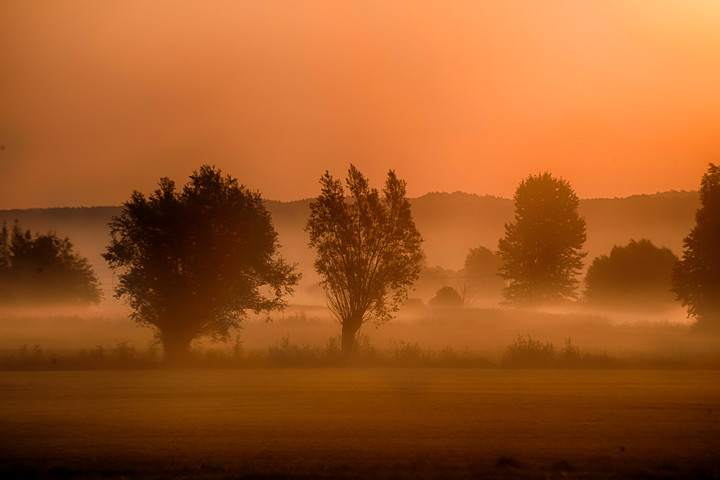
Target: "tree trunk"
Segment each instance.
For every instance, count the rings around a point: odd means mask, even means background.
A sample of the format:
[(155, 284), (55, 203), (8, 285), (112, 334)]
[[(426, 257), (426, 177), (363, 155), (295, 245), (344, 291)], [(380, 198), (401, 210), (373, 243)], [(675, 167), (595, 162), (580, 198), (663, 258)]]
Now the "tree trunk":
[(355, 353), (357, 345), (357, 339), (356, 337), (362, 323), (362, 316), (357, 316), (358, 315), (344, 319), (342, 326), (342, 338), (341, 342), (342, 352), (346, 355), (351, 355)]
[(170, 335), (163, 335), (163, 358), (162, 363), (166, 366), (179, 366), (187, 363), (189, 359), (189, 350), (191, 339)]

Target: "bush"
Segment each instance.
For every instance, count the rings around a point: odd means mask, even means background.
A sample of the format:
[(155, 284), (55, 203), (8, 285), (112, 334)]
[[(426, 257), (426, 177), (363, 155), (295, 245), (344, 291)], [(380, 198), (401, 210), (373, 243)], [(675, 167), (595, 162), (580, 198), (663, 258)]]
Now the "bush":
[(534, 339), (529, 335), (520, 335), (506, 350), (501, 361), (501, 366), (512, 368), (607, 368), (621, 366), (620, 362), (616, 359), (612, 359), (606, 354), (596, 354), (582, 351), (579, 347), (573, 344), (571, 339), (567, 338), (562, 349), (558, 352), (552, 342), (543, 343)]
[(549, 342), (544, 344), (528, 335), (519, 335), (517, 338), (506, 350), (501, 363), (504, 366), (527, 368), (544, 367), (551, 365), (554, 361), (555, 357), (555, 352), (554, 345)]
[(158, 350), (152, 344), (146, 352), (139, 353), (128, 341), (120, 340), (114, 345), (99, 345), (90, 349), (82, 349), (76, 352), (60, 352), (46, 351), (39, 345), (35, 345), (31, 348), (27, 345), (0, 357), (0, 370), (95, 370), (118, 369), (137, 369), (152, 368), (158, 366), (159, 360)]
[(431, 307), (442, 308), (462, 308), (464, 302), (457, 290), (449, 286), (444, 286), (438, 290), (435, 296), (428, 302)]

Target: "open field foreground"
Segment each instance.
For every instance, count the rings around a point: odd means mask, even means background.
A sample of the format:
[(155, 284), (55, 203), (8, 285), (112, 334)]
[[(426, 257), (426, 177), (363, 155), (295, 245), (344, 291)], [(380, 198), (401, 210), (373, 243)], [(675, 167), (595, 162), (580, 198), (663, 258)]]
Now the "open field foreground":
[(419, 369), (335, 369), (158, 370), (99, 372), (0, 372), (0, 478), (439, 478), (720, 478), (720, 375), (715, 371), (638, 371)]

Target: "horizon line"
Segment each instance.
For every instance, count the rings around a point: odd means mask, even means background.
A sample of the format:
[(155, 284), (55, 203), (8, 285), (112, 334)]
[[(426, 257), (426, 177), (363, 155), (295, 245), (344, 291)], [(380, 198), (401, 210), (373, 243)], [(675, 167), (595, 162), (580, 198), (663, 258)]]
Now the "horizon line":
[[(122, 203), (113, 205), (75, 205), (53, 206), (38, 206), (24, 207), (0, 208), (0, 211), (41, 210), (61, 209), (104, 208), (117, 208), (122, 206)], [(635, 197), (660, 195), (676, 193), (680, 194), (697, 193), (699, 190), (679, 190), (671, 189), (669, 190), (659, 191), (652, 193), (638, 193), (625, 196), (603, 197), (593, 197), (579, 198), (580, 201), (599, 200), (618, 200), (627, 199)], [(451, 192), (443, 191), (430, 191), (416, 197), (408, 197), (409, 200), (415, 200), (434, 195), (464, 195), (472, 197), (485, 198), (491, 198), (503, 200), (512, 201), (512, 198), (505, 197), (489, 194), (468, 193), (460, 190)], [(263, 198), (263, 201), (267, 202), (288, 204), (308, 201), (312, 201), (315, 197), (306, 197), (293, 200), (279, 200)]]

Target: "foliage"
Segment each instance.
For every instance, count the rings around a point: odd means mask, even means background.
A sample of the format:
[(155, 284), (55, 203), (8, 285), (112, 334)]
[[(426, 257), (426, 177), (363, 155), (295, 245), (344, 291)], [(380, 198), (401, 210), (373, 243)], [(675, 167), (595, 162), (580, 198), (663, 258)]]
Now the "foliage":
[(594, 259), (588, 270), (586, 277), (586, 297), (589, 304), (609, 306), (616, 305), (626, 308), (633, 305), (645, 308), (658, 307), (673, 301), (673, 296), (670, 290), (672, 272), (678, 258), (670, 249), (657, 247), (646, 238), (638, 241), (632, 240), (625, 246), (614, 246), (609, 255), (602, 255)]
[(112, 268), (121, 272), (115, 296), (125, 298), (133, 309), (133, 318), (139, 323), (152, 326), (163, 343), (165, 360), (180, 359), (185, 355), (192, 340), (200, 336), (227, 337), (231, 328), (237, 328), (247, 309), (256, 312), (279, 309), (285, 306), (283, 296), (289, 294), (298, 280), (298, 275), (278, 254), (277, 234), (259, 193), (252, 192), (229, 176), (222, 176), (221, 171), (206, 165), (192, 175), (182, 191), (176, 191), (174, 182), (167, 178), (161, 179), (158, 189), (149, 198), (136, 191), (124, 205), (122, 213), (111, 221), (111, 242), (104, 257)]
[(439, 289), (434, 297), (428, 301), (431, 307), (452, 308), (459, 308), (463, 307), (463, 300), (457, 290), (450, 286), (446, 286)]
[(581, 251), (586, 239), (585, 220), (578, 215), (579, 200), (569, 183), (548, 173), (544, 173), (535, 176), (531, 175), (522, 181), (514, 194), (515, 212), (514, 222), (505, 226), (505, 236), (499, 242), (499, 254), (503, 261), (500, 275), (509, 282), (503, 292), (506, 304), (519, 305), (535, 305), (547, 303), (556, 303), (576, 299), (577, 277), (582, 267), (582, 260), (586, 254)]
[[(508, 346), (501, 360), (501, 366), (513, 368), (600, 368), (617, 367), (623, 365), (616, 359), (611, 358), (606, 354), (599, 354), (584, 352), (567, 337), (561, 350), (557, 350), (552, 342), (545, 343), (534, 339), (529, 335), (519, 335), (512, 344)], [(628, 364), (629, 368), (635, 364)]]
[(505, 285), (505, 281), (499, 274), (503, 264), (502, 259), (498, 253), (492, 251), (488, 248), (480, 245), (479, 247), (470, 249), (465, 259), (463, 275), (469, 292), (472, 296), (476, 296), (484, 298), (490, 298), (499, 297)]
[(0, 235), (0, 302), (7, 304), (76, 304), (98, 303), (102, 297), (98, 280), (87, 259), (74, 251), (73, 246), (68, 238), (60, 238), (54, 233), (32, 235), (30, 230), (23, 231), (16, 221), (11, 235), (4, 223)]
[(437, 294), (439, 289), (448, 286), (453, 288), (459, 295), (464, 306), (469, 306), (474, 299), (479, 299), (488, 302), (496, 303), (506, 282), (499, 275), (499, 270), (502, 265), (502, 260), (499, 255), (484, 246), (470, 249), (465, 259), (464, 269), (457, 271), (437, 266), (431, 267), (425, 264), (420, 272), (420, 276), (415, 286), (416, 295), (431, 299)]
[(555, 357), (555, 351), (554, 346), (551, 342), (543, 343), (534, 339), (529, 335), (519, 335), (513, 343), (507, 347), (502, 360), (502, 364), (507, 366), (522, 367), (538, 367), (547, 366), (553, 362)]
[(418, 278), (422, 261), (421, 236), (414, 224), (409, 202), (406, 198), (406, 185), (392, 170), (388, 172), (382, 199), (377, 189), (370, 188), (368, 180), (351, 164), (346, 182), (351, 196), (346, 199), (342, 182), (333, 178), (327, 171), (321, 179), (321, 195), (311, 203), (311, 214), (306, 227), (310, 237), (310, 246), (316, 250), (315, 268), (321, 277), (330, 309), (342, 325), (342, 348), (345, 353), (353, 351), (357, 334), (363, 324), (372, 319), (379, 324), (388, 321), (407, 297), (409, 289)]
[(698, 327), (720, 329), (720, 166), (711, 163), (701, 181), (700, 196), (701, 205), (695, 216), (696, 224), (684, 241), (683, 256), (673, 272), (672, 288), (678, 299), (687, 308), (688, 316), (695, 319)]
[(433, 297), (440, 288), (447, 285), (454, 285), (458, 287), (462, 285), (462, 273), (451, 269), (446, 269), (439, 266), (431, 266), (424, 264), (420, 270), (419, 277), (414, 286), (413, 290), (414, 294), (423, 299), (427, 300)]

